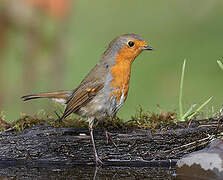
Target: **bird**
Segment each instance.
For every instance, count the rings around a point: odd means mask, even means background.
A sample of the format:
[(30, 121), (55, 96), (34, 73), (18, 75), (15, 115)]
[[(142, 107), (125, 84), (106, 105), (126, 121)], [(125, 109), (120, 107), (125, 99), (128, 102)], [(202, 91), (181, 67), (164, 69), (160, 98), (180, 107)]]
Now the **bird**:
[(25, 101), (40, 98), (48, 98), (60, 103), (65, 106), (65, 110), (59, 120), (64, 120), (68, 116), (73, 113), (77, 114), (84, 118), (86, 118), (89, 124), (89, 131), (93, 148), (95, 160), (96, 165), (102, 165), (103, 163), (99, 157), (96, 149), (95, 144), (93, 133), (93, 125), (96, 120), (99, 121), (107, 117), (115, 116), (118, 111), (126, 100), (128, 94), (131, 69), (132, 64), (135, 59), (142, 51), (147, 50), (152, 50), (153, 48), (146, 43), (141, 36), (133, 33), (131, 34), (124, 34), (117, 37), (110, 42), (108, 47), (103, 54), (99, 61), (80, 83), (76, 89), (70, 91), (64, 90), (54, 92), (50, 92), (35, 94), (28, 95), (20, 97)]

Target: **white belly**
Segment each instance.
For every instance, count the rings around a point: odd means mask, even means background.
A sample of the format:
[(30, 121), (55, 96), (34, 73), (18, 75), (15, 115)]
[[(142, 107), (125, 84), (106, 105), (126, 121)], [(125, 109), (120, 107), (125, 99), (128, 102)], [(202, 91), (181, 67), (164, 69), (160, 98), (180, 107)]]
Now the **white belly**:
[(111, 93), (114, 89), (110, 87), (110, 82), (112, 81), (112, 77), (109, 73), (108, 76), (105, 78), (107, 79), (103, 89), (84, 107), (83, 107), (79, 110), (79, 114), (82, 116), (89, 117), (94, 117), (97, 119), (102, 119), (106, 117), (107, 116), (112, 116), (116, 114), (119, 109), (120, 109), (124, 102), (125, 101), (124, 88), (122, 88), (122, 93), (121, 97), (119, 101), (116, 101), (116, 98), (113, 96), (111, 96)]
[(94, 117), (97, 119), (102, 119), (107, 116), (112, 116), (116, 114), (123, 104), (125, 100), (124, 92), (123, 90), (121, 97), (119, 101), (116, 101), (116, 99), (114, 96), (110, 96), (110, 94), (108, 94), (106, 98), (103, 93), (100, 93), (92, 99), (93, 100), (86, 105), (86, 106), (81, 108), (79, 112), (80, 112), (80, 115), (87, 117)]

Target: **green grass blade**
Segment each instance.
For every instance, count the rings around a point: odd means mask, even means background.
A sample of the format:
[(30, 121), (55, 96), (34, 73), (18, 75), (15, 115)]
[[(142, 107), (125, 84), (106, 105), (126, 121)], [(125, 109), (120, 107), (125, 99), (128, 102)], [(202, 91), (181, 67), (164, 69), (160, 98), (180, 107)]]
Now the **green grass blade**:
[(183, 116), (183, 110), (182, 99), (183, 85), (185, 71), (186, 59), (185, 59), (183, 63), (182, 69), (182, 73), (180, 82), (180, 86), (179, 99), (179, 116), (180, 118), (178, 119), (183, 120), (182, 118)]
[(210, 102), (213, 97), (211, 97), (206, 101), (205, 101), (201, 106), (197, 108), (198, 109), (186, 118), (189, 119), (190, 119), (195, 115), (206, 105)]
[(186, 118), (187, 117), (193, 113), (192, 110), (195, 108), (196, 104), (193, 104), (189, 109), (183, 116), (181, 120), (182, 121), (184, 121)]
[(223, 70), (223, 63), (219, 60), (217, 60), (217, 62), (220, 68)]

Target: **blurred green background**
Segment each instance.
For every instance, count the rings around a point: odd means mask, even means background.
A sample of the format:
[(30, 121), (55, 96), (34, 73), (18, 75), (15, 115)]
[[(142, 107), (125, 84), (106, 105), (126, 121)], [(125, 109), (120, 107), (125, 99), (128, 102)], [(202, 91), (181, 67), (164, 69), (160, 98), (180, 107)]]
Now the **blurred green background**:
[(223, 105), (223, 73), (215, 61), (223, 57), (223, 1), (215, 0), (190, 0), (184, 1), (180, 0), (162, 1), (143, 0), (139, 1), (127, 0), (99, 0), (95, 1), (85, 0), (56, 0), (50, 3), (50, 0), (1, 0), (0, 6), (0, 111), (5, 111), (6, 119), (10, 121), (16, 120), (21, 112), (32, 114), (43, 108), (50, 114), (54, 114), (55, 107), (49, 100), (38, 100), (23, 103), (20, 96), (33, 93), (75, 88), (93, 66), (97, 63), (108, 44), (116, 36), (127, 33), (135, 33), (142, 36), (155, 51), (144, 52), (137, 58), (132, 67), (132, 72), (129, 95), (125, 104), (117, 114), (121, 117), (127, 119), (136, 112), (136, 108), (140, 104), (145, 110), (156, 111), (158, 103), (164, 111), (173, 110), (178, 110), (178, 102), (179, 82), (183, 60), (187, 58), (183, 95), (184, 104), (186, 109), (192, 104), (198, 104), (203, 102), (210, 96), (214, 97), (208, 106), (218, 108)]

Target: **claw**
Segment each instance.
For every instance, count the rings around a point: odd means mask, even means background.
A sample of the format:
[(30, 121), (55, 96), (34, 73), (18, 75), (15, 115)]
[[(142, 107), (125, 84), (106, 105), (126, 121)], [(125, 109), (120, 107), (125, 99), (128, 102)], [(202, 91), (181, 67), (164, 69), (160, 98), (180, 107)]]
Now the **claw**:
[(106, 130), (105, 131), (106, 141), (108, 145), (109, 141), (117, 148), (117, 146), (113, 140), (112, 135), (111, 137), (111, 133)]
[(103, 164), (102, 160), (96, 155), (95, 157), (96, 165), (97, 166), (101, 167)]

